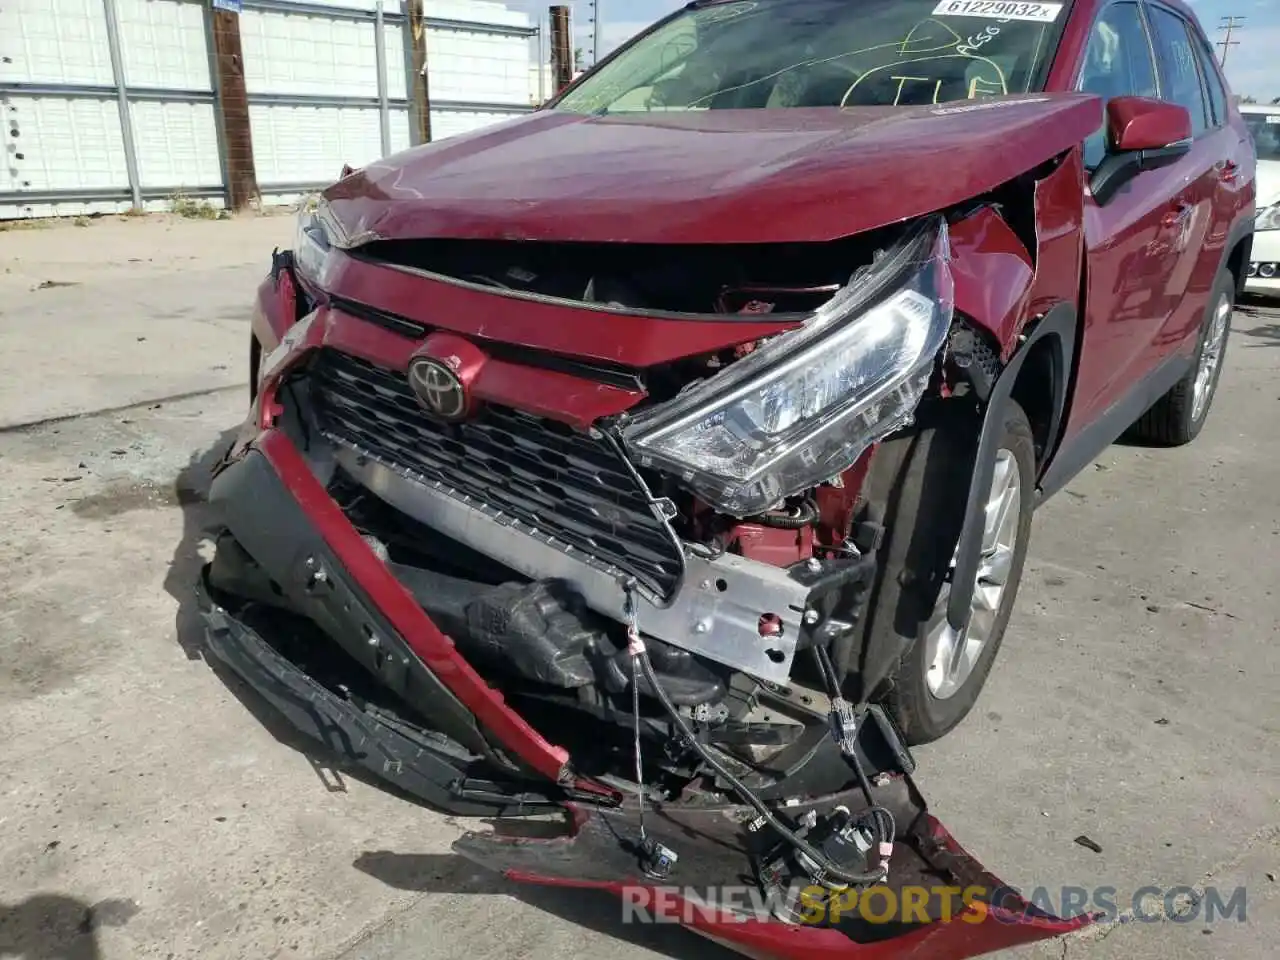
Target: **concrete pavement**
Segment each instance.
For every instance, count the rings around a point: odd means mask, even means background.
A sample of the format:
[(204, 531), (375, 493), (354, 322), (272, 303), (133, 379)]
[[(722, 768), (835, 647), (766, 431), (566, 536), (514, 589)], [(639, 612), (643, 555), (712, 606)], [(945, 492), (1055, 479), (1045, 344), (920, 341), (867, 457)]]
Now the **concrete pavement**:
[[(190, 591), (208, 518), (201, 498), (208, 456), (243, 416), (248, 301), (273, 245), (289, 243), (287, 218), (191, 222), (162, 219), (0, 233), (0, 488), (0, 924), (0, 958), (269, 958), (396, 960), (548, 958), (606, 953), (619, 959), (730, 956), (677, 929), (625, 927), (612, 899), (514, 887), (452, 857), (448, 844), (466, 827), (327, 766), (235, 683), (200, 661)], [(1219, 400), (1199, 441), (1176, 452), (1115, 446), (1038, 515), (1018, 611), (979, 709), (949, 740), (919, 752), (922, 785), (948, 827), (994, 872), (1024, 888), (1114, 885), (1121, 905), (1143, 884), (1247, 886), (1248, 923), (1128, 924), (1009, 954), (1029, 958), (1262, 960), (1279, 937), (1280, 808), (1280, 703), (1275, 570), (1280, 564), (1279, 420), (1280, 312), (1252, 305), (1236, 314)], [(1102, 846), (1098, 854), (1071, 842), (1083, 833)]]

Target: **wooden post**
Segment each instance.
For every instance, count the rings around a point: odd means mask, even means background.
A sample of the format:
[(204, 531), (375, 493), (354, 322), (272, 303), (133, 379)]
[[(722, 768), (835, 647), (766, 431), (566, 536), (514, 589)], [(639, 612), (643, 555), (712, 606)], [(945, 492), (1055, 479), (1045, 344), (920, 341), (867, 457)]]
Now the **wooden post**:
[(253, 154), (250, 117), (244, 73), (239, 18), (238, 13), (215, 9), (211, 13), (219, 120), (225, 149), (228, 203), (232, 210), (239, 211), (249, 206), (259, 195)]
[(408, 0), (408, 23), (410, 35), (412, 72), (410, 78), (412, 85), (411, 97), (414, 116), (414, 129), (417, 143), (429, 143), (432, 139), (426, 20), (424, 10), (424, 0)]
[(572, 82), (574, 70), (572, 39), (570, 35), (570, 27), (569, 6), (553, 5), (550, 9), (550, 33), (552, 76), (554, 91), (558, 93)]

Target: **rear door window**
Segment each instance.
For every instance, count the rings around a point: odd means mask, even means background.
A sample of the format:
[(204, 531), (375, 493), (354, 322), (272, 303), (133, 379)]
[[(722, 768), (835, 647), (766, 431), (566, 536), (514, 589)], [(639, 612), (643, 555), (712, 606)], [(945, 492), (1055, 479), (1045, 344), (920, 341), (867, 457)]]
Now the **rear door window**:
[(1228, 114), (1227, 95), (1221, 78), (1215, 64), (1213, 52), (1208, 42), (1193, 26), (1188, 26), (1194, 41), (1209, 97), (1213, 125), (1220, 126), (1226, 122)]
[(1152, 5), (1150, 9), (1163, 99), (1186, 107), (1190, 114), (1193, 137), (1202, 134), (1209, 126), (1208, 106), (1201, 83), (1200, 73), (1196, 60), (1196, 52), (1188, 32), (1189, 25), (1183, 18), (1162, 7)]

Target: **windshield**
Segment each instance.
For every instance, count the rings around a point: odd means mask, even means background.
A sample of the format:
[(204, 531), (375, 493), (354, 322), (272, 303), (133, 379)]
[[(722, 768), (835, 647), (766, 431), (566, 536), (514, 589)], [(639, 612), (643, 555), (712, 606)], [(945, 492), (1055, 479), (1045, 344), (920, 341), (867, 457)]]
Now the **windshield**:
[(1068, 3), (1037, 3), (988, 0), (740, 0), (691, 6), (619, 52), (554, 103), (555, 109), (590, 114), (756, 108), (921, 105), (1038, 90), (1066, 19)]
[(1280, 105), (1276, 106), (1274, 113), (1242, 113), (1256, 147), (1257, 158), (1261, 160), (1280, 161)]

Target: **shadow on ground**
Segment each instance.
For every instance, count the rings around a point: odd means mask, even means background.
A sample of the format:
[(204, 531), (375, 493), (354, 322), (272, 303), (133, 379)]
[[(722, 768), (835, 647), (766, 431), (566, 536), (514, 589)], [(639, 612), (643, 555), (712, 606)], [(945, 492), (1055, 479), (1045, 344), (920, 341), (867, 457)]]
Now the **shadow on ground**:
[[(1269, 301), (1256, 297), (1243, 297), (1236, 306), (1236, 315), (1232, 327), (1233, 333), (1259, 341), (1246, 344), (1250, 347), (1280, 347), (1280, 319), (1272, 305), (1277, 301)], [(1252, 326), (1247, 323), (1253, 321), (1261, 321)]]
[(404, 854), (387, 851), (368, 851), (358, 857), (352, 866), (397, 890), (421, 893), (466, 894), (485, 896), (510, 896), (568, 922), (607, 936), (634, 944), (676, 960), (696, 957), (700, 960), (732, 960), (741, 956), (672, 924), (651, 924), (624, 920), (624, 902), (614, 894), (595, 890), (571, 890), (516, 883), (489, 872), (455, 854)]
[(139, 911), (137, 904), (130, 900), (104, 900), (91, 904), (70, 896), (47, 894), (34, 896), (20, 903), (10, 905), (0, 902), (0, 957), (15, 957), (24, 960), (97, 960), (101, 955), (97, 939), (99, 928), (123, 926)]

